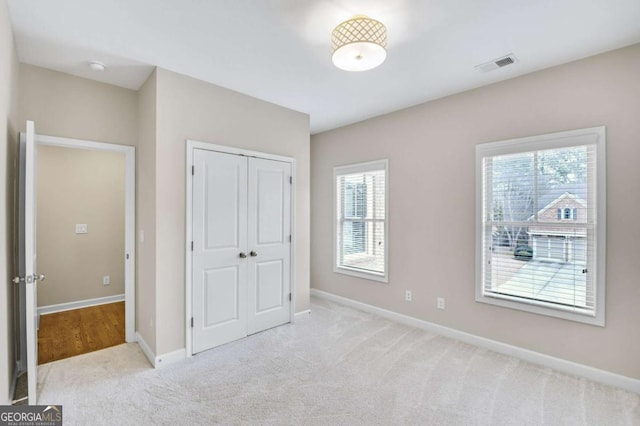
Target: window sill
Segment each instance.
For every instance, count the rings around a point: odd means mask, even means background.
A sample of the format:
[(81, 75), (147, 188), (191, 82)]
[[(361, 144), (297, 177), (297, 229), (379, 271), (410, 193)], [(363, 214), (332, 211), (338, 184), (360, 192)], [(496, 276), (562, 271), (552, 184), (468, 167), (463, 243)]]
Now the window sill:
[(544, 302), (527, 302), (521, 299), (498, 295), (481, 295), (476, 295), (476, 302), (490, 304), (527, 312), (558, 318), (566, 320), (588, 324), (596, 326), (604, 327), (605, 324), (603, 315), (596, 315), (594, 316), (587, 312), (580, 312), (569, 308), (563, 309), (560, 307), (556, 307), (549, 303), (546, 307)]
[(334, 266), (333, 272), (348, 275), (364, 279), (386, 283), (388, 283), (388, 277), (387, 275), (365, 272), (360, 270), (343, 267)]

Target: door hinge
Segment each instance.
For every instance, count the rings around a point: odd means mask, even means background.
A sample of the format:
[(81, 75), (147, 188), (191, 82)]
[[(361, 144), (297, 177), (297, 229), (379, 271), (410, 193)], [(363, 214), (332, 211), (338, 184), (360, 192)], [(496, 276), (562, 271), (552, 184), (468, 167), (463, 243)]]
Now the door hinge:
[(195, 167), (196, 166), (192, 165), (192, 175), (195, 175)]
[(290, 184), (292, 184), (293, 179), (291, 175), (289, 180), (290, 182)]
[(129, 257), (129, 255), (127, 252), (126, 254), (126, 258), (128, 261)]
[(292, 299), (292, 293), (289, 293), (289, 301), (293, 300)]
[(191, 328), (194, 328), (194, 317), (191, 317)]
[(194, 249), (194, 241), (192, 241), (191, 244), (191, 251), (195, 250)]

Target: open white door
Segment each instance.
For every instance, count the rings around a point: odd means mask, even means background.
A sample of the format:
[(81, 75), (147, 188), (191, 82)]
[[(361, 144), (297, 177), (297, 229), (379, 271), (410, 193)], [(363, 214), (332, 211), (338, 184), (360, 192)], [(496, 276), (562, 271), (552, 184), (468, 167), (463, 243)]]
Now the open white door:
[(13, 281), (25, 288), (26, 338), (26, 359), (28, 379), (28, 405), (35, 405), (37, 401), (36, 387), (37, 381), (37, 354), (38, 350), (37, 341), (37, 281), (44, 279), (44, 275), (37, 275), (36, 262), (35, 195), (35, 163), (36, 159), (35, 144), (35, 127), (33, 121), (26, 121), (26, 134), (21, 135), (20, 142), (21, 175), (19, 191), (24, 195), (23, 204), (20, 209), (21, 219), (20, 224), (24, 229), (20, 229), (20, 235), (24, 237), (24, 244), (21, 244), (20, 263), (25, 266), (20, 268), (24, 272), (24, 276), (16, 277)]

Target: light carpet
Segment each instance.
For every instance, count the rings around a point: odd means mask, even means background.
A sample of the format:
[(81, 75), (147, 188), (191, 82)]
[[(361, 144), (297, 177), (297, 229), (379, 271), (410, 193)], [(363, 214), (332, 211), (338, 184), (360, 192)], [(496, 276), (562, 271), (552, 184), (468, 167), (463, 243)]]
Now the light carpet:
[(284, 325), (208, 351), (161, 369), (152, 369), (137, 344), (127, 344), (47, 364), (39, 368), (39, 404), (63, 404), (64, 425), (207, 425), (211, 424), (399, 425), (640, 425), (640, 395), (562, 373), (323, 300), (312, 298), (312, 315), (297, 321), (295, 325)]

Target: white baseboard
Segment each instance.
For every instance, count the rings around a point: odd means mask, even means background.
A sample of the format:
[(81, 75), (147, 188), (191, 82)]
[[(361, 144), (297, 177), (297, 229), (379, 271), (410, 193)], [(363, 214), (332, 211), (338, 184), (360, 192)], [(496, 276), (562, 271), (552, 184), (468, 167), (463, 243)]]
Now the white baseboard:
[(295, 313), (294, 317), (295, 319), (296, 320), (301, 319), (310, 315), (311, 314), (311, 310), (309, 309)]
[(154, 353), (144, 339), (139, 333), (140, 332), (136, 332), (136, 339), (140, 347), (150, 363), (155, 369), (155, 361), (156, 357)]
[(14, 368), (12, 381), (11, 386), (9, 390), (9, 395), (8, 402), (5, 404), (3, 402), (3, 405), (11, 405), (12, 404), (14, 399), (15, 399), (15, 391), (20, 371), (19, 370), (20, 364), (18, 360), (15, 364)]
[(597, 382), (616, 387), (640, 394), (640, 380), (555, 357), (482, 337), (384, 309), (312, 288), (310, 294), (314, 296), (348, 306), (411, 326), (415, 327), (500, 353), (518, 358), (562, 372), (586, 378)]
[(37, 310), (38, 315), (41, 315), (70, 310), (111, 303), (125, 301), (125, 294), (120, 294), (116, 295), (97, 298), (52, 305), (38, 307)]
[(161, 368), (166, 366), (180, 361), (186, 359), (186, 351), (184, 348), (158, 356), (156, 356), (149, 346), (140, 334), (136, 331), (136, 338), (139, 345), (145, 355), (151, 364), (155, 368)]
[(182, 348), (159, 356), (156, 356), (155, 361), (155, 367), (158, 368), (166, 367), (166, 366), (186, 359), (186, 348)]

